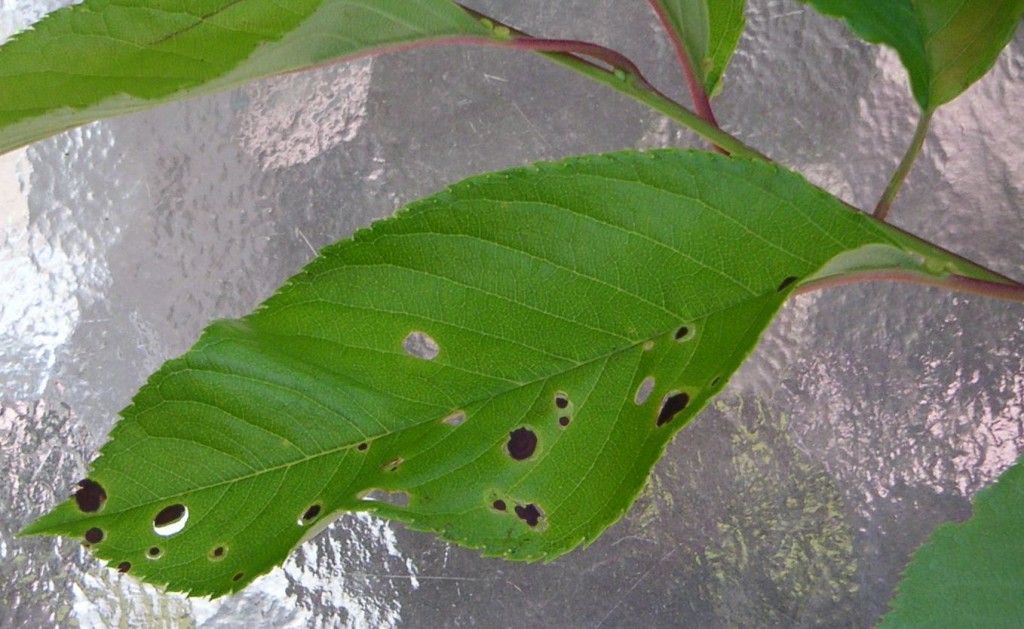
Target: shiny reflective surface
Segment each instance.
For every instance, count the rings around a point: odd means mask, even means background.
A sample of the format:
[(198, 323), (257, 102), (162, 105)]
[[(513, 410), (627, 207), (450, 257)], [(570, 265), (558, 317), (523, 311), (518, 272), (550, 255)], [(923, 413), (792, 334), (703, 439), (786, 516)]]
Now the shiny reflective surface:
[[(471, 174), (547, 158), (626, 148), (701, 145), (690, 133), (600, 87), (529, 54), (458, 48), (418, 51), (272, 79), (219, 96), (86, 127), (0, 158), (0, 370), (2, 377), (0, 527), (0, 626), (565, 627), (870, 626), (882, 612), (910, 553), (937, 523), (969, 515), (969, 498), (1016, 458), (1024, 445), (1024, 306), (910, 286), (861, 285), (792, 300), (725, 394), (675, 441), (632, 511), (593, 545), (544, 566), (490, 560), (366, 516), (347, 516), (240, 595), (210, 602), (165, 594), (101, 566), (74, 542), (14, 538), (15, 531), (69, 493), (121, 409), (152, 370), (189, 347), (209, 320), (247, 313), (322, 248), (411, 200)], [(916, 112), (895, 54), (857, 42), (839, 25), (789, 0), (751, 3), (746, 34), (715, 109), (726, 127), (771, 156), (861, 207), (871, 207), (911, 136)], [(1024, 109), (1024, 36), (1018, 34), (991, 75), (937, 114), (924, 153), (893, 210), (892, 222), (1017, 278), (1024, 278)], [(685, 99), (672, 54), (644, 3), (481, 0), (472, 5), (538, 34), (578, 37), (612, 45), (640, 63), (652, 81)], [(0, 2), (0, 35), (66, 2)]]

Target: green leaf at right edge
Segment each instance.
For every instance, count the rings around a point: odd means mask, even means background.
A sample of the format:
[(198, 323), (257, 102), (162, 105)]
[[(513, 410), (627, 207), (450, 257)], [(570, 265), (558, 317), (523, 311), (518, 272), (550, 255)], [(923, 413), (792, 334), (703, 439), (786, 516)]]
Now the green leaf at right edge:
[(928, 542), (917, 550), (898, 587), (898, 594), (891, 603), (892, 611), (886, 615), (880, 627), (884, 629), (919, 627), (960, 629), (965, 627), (1004, 628), (1024, 628), (1024, 458), (1000, 476), (998, 482), (975, 495), (973, 516), (964, 523), (943, 525), (933, 532)]
[(720, 90), (722, 76), (737, 46), (745, 26), (745, 0), (651, 0), (658, 10), (666, 17), (674, 32), (670, 35), (678, 38), (693, 70), (695, 77), (709, 96), (715, 96)]
[(827, 15), (844, 19), (854, 33), (869, 42), (888, 45), (896, 50), (908, 72), (914, 96), (923, 111), (931, 111), (955, 98), (988, 71), (1011, 38), (1024, 12), (1024, 0), (800, 0)]
[(522, 560), (551, 559), (593, 539), (627, 510), (669, 441), (719, 391), (754, 346), (784, 300), (802, 281), (875, 268), (941, 274), (949, 270), (983, 279), (1000, 280), (853, 210), (791, 172), (772, 165), (703, 153), (665, 151), (584, 157), (471, 178), (331, 246), (250, 316), (212, 324), (193, 348), (155, 373), (126, 410), (75, 496), (22, 532), (83, 538), (108, 565), (175, 590), (216, 596), (239, 589), (284, 560), (292, 548), (343, 513), (365, 509), (492, 555)]
[(0, 153), (93, 120), (137, 111), (175, 100), (215, 93), (256, 79), (358, 55), (441, 41), (487, 41), (491, 32), (450, 0), (198, 0), (186, 2), (169, 0), (87, 0), (80, 4), (51, 13), (27, 31), (17, 35), (0, 47)]

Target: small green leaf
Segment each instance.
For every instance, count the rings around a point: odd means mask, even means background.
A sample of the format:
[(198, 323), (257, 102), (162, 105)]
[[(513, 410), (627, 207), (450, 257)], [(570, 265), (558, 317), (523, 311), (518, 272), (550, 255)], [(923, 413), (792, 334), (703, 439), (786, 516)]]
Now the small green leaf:
[(722, 76), (737, 46), (745, 26), (745, 0), (652, 0), (658, 10), (665, 16), (673, 31), (670, 35), (678, 38), (693, 70), (695, 77), (710, 97), (720, 92)]
[(935, 276), (949, 267), (970, 275), (974, 269), (846, 206), (792, 173), (771, 165), (702, 153), (664, 151), (584, 157), (468, 179), (330, 247), (252, 314), (240, 320), (215, 322), (187, 354), (164, 365), (137, 394), (73, 498), (27, 528), (25, 534), (61, 534), (83, 539), (111, 566), (176, 590), (217, 596), (238, 589), (282, 561), (292, 548), (344, 511), (369, 510), (454, 542), (515, 560), (551, 559), (595, 538), (628, 509), (669, 440), (726, 384), (786, 298), (803, 280), (893, 266)]
[(87, 0), (80, 4), (56, 11), (0, 47), (0, 153), (93, 120), (137, 111), (170, 101), (219, 92), (251, 80), (353, 56), (451, 38), (486, 39), (490, 31), (449, 0), (209, 0), (186, 2), (166, 0)]
[(886, 615), (880, 628), (912, 627), (947, 628), (979, 627), (994, 628), (1024, 627), (1024, 458), (1001, 476), (995, 484), (975, 495), (973, 516), (967, 522), (945, 524), (934, 531), (927, 543), (917, 550), (898, 587), (898, 594), (891, 603), (892, 611)]
[(844, 19), (852, 31), (868, 42), (888, 45), (896, 50), (908, 72), (913, 93), (922, 110), (930, 111), (954, 99), (988, 71), (1011, 38), (1024, 12), (1024, 0), (800, 0), (827, 15)]

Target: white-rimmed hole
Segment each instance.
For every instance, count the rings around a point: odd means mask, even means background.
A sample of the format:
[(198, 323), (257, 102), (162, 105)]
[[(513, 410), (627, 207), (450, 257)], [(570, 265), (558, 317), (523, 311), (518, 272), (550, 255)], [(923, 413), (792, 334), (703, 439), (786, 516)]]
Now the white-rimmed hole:
[(158, 536), (167, 537), (177, 534), (183, 530), (188, 520), (189, 515), (188, 508), (182, 504), (175, 504), (164, 508), (156, 515), (153, 521), (153, 530)]
[(403, 341), (403, 350), (410, 356), (425, 360), (432, 360), (436, 358), (440, 352), (440, 348), (437, 342), (430, 336), (424, 332), (414, 331), (407, 335)]
[(464, 411), (460, 410), (451, 414), (443, 419), (441, 422), (449, 426), (456, 427), (462, 425), (466, 419), (466, 415)]
[(643, 405), (648, 399), (655, 386), (656, 382), (655, 378), (652, 376), (647, 376), (640, 384), (637, 389), (635, 394), (634, 401), (636, 405)]

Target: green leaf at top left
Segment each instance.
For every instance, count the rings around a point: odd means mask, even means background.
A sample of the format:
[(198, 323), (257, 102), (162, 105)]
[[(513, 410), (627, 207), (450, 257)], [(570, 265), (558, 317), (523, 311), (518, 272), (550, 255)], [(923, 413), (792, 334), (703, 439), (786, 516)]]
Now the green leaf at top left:
[(343, 58), (440, 40), (489, 38), (489, 31), (450, 0), (87, 0), (81, 4), (55, 12), (0, 47), (0, 153), (93, 120), (136, 111), (174, 100), (214, 93), (256, 79)]

